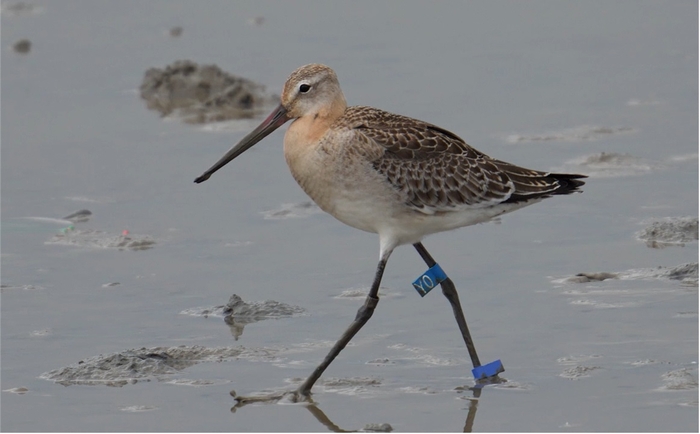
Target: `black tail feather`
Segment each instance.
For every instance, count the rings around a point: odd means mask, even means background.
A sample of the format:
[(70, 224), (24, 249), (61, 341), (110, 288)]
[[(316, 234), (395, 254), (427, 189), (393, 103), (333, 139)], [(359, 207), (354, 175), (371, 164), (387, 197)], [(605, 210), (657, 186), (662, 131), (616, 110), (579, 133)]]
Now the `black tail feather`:
[(583, 191), (579, 188), (586, 183), (580, 179), (588, 178), (587, 176), (578, 174), (566, 174), (556, 173), (544, 174), (540, 179), (533, 179), (533, 181), (538, 181), (534, 184), (543, 187), (541, 192), (523, 191), (516, 190), (505, 202), (508, 203), (514, 203), (536, 199), (542, 199), (550, 197), (554, 195), (566, 195)]
[(551, 194), (570, 194), (574, 192), (580, 192), (579, 187), (583, 186), (586, 182), (579, 180), (587, 177), (586, 175), (574, 174), (550, 174), (547, 178), (552, 178), (559, 182), (560, 186)]

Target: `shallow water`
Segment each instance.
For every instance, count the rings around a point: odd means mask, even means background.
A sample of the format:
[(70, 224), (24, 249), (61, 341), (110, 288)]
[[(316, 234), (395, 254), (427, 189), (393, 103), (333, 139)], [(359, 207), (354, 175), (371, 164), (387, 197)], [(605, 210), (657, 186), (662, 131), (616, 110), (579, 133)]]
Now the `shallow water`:
[[(111, 1), (30, 2), (34, 8), (2, 8), (2, 429), (8, 431), (316, 431), (361, 429), (386, 423), (398, 431), (698, 431), (698, 309), (697, 268), (694, 282), (670, 278), (662, 272), (633, 272), (698, 262), (697, 240), (651, 249), (638, 235), (654, 221), (698, 216), (698, 87), (697, 4), (693, 2), (494, 2), (444, 3), (115, 2)], [(421, 300), (410, 284), (426, 267), (411, 248), (399, 248), (389, 261), (376, 314), (331, 367), (313, 392), (317, 405), (251, 405), (232, 411), (231, 388), (242, 394), (290, 388), (313, 369), (354, 316), (373, 275), (378, 251), (376, 236), (349, 229), (311, 206), (288, 172), (281, 152), (282, 128), (202, 186), (191, 182), (256, 124), (247, 120), (224, 125), (192, 126), (149, 111), (137, 92), (145, 71), (180, 59), (219, 65), (226, 72), (252, 79), (276, 93), (289, 73), (304, 63), (321, 62), (335, 68), (349, 104), (370, 105), (433, 122), (458, 134), (489, 155), (531, 168), (581, 171), (591, 175), (581, 195), (554, 198), (504, 217), (501, 221), (430, 237), (424, 243), (457, 285), (481, 361), (503, 360), (506, 383), (486, 387), (474, 398), (470, 363), (448, 305), (437, 290)], [(266, 351), (274, 357), (233, 357), (201, 362), (119, 386), (58, 384), (41, 376), (102, 355), (181, 346)], [(234, 292), (247, 301), (274, 300), (306, 309), (306, 314), (249, 323), (238, 339), (220, 316), (187, 316), (188, 309), (225, 304)], [(579, 283), (566, 281), (577, 274), (607, 272), (623, 277)], [(122, 236), (153, 241), (146, 250), (117, 248)], [(83, 208), (92, 212), (87, 221), (73, 222), (63, 218)], [(11, 45), (24, 38), (32, 41), (29, 53), (15, 53)], [(174, 25), (183, 27), (180, 37), (169, 36)], [(51, 241), (72, 236), (76, 243)]]

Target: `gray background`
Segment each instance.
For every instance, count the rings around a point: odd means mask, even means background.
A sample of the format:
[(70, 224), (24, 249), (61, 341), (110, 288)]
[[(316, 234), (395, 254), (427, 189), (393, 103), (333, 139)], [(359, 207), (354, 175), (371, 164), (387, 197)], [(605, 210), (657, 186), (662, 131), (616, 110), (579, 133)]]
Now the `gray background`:
[[(697, 288), (668, 281), (611, 281), (590, 285), (560, 285), (552, 280), (580, 272), (614, 271), (697, 262), (697, 244), (651, 250), (633, 236), (652, 217), (698, 215), (698, 44), (698, 6), (695, 1), (477, 2), (301, 2), (71, 1), (38, 2), (42, 13), (2, 17), (2, 284), (2, 389), (27, 387), (28, 394), (1, 393), (3, 431), (327, 431), (302, 405), (248, 406), (231, 414), (230, 388), (245, 393), (285, 386), (284, 379), (306, 376), (328, 349), (319, 343), (334, 341), (351, 321), (361, 300), (336, 299), (342, 291), (370, 285), (378, 254), (377, 236), (354, 230), (321, 213), (298, 219), (265, 220), (260, 213), (308, 200), (289, 174), (282, 155), (283, 127), (202, 185), (191, 182), (256, 124), (247, 122), (223, 132), (163, 120), (145, 108), (137, 90), (146, 69), (185, 59), (216, 64), (231, 73), (254, 79), (278, 93), (291, 70), (310, 62), (326, 63), (336, 70), (349, 104), (378, 107), (441, 125), (490, 156), (542, 170), (561, 168), (570, 159), (601, 152), (627, 153), (650, 163), (651, 170), (634, 176), (590, 177), (582, 195), (555, 198), (504, 217), (501, 224), (486, 224), (430, 237), (424, 243), (456, 283), (482, 360), (502, 359), (510, 386), (484, 389), (472, 427), (479, 431), (698, 431), (697, 389), (668, 390), (662, 375), (683, 368), (698, 378)], [(314, 390), (320, 409), (342, 429), (360, 429), (368, 423), (388, 422), (398, 431), (459, 431), (464, 427), (469, 404), (454, 387), (471, 385), (470, 364), (446, 300), (437, 291), (420, 300), (410, 284), (425, 268), (413, 249), (404, 247), (392, 255), (383, 283), (389, 293), (355, 342), (337, 359), (324, 377), (375, 377), (382, 383), (359, 394)], [(197, 365), (181, 373), (183, 378), (215, 380), (210, 387), (187, 387), (154, 380), (121, 387), (58, 385), (38, 378), (41, 373), (99, 354), (139, 347), (191, 345), (277, 347), (320, 344), (312, 351), (290, 356), (276, 364), (241, 360)], [(119, 234), (124, 229), (156, 238), (155, 248), (141, 252), (45, 245), (60, 226), (37, 223), (24, 217), (62, 217), (82, 207), (95, 213), (85, 227)], [(246, 300), (272, 299), (305, 307), (310, 315), (251, 324), (237, 343), (219, 317), (206, 319), (178, 314), (187, 307), (223, 305), (234, 291)], [(633, 132), (590, 139), (509, 143), (509, 134), (531, 135), (585, 126), (628, 127)], [(598, 368), (574, 381), (561, 375), (577, 365)], [(31, 53), (21, 56), (9, 46), (25, 36), (33, 42)], [(175, 24), (184, 28), (177, 40), (165, 34)], [(387, 365), (366, 364), (381, 357), (398, 361)], [(122, 411), (140, 404), (154, 409), (146, 412)], [(260, 27), (248, 22), (264, 16)]]

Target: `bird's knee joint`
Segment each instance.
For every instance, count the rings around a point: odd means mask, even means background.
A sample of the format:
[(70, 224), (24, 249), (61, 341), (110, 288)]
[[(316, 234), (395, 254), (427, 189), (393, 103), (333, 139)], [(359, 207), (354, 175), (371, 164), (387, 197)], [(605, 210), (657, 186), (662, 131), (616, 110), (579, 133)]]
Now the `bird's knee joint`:
[(365, 321), (369, 319), (372, 315), (376, 306), (377, 306), (379, 300), (378, 298), (370, 297), (368, 296), (365, 302), (358, 310), (355, 320), (360, 322), (360, 320)]

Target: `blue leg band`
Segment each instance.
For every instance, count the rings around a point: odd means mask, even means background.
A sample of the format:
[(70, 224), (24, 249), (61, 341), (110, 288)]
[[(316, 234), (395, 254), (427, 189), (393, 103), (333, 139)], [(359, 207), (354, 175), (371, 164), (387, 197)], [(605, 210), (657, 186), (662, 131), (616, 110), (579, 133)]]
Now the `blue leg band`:
[(423, 297), (435, 287), (448, 278), (437, 262), (435, 265), (426, 271), (426, 272), (413, 282), (413, 286), (422, 297)]
[(505, 370), (502, 363), (500, 359), (489, 363), (472, 369), (473, 376), (477, 381), (496, 376), (499, 372), (504, 372)]

